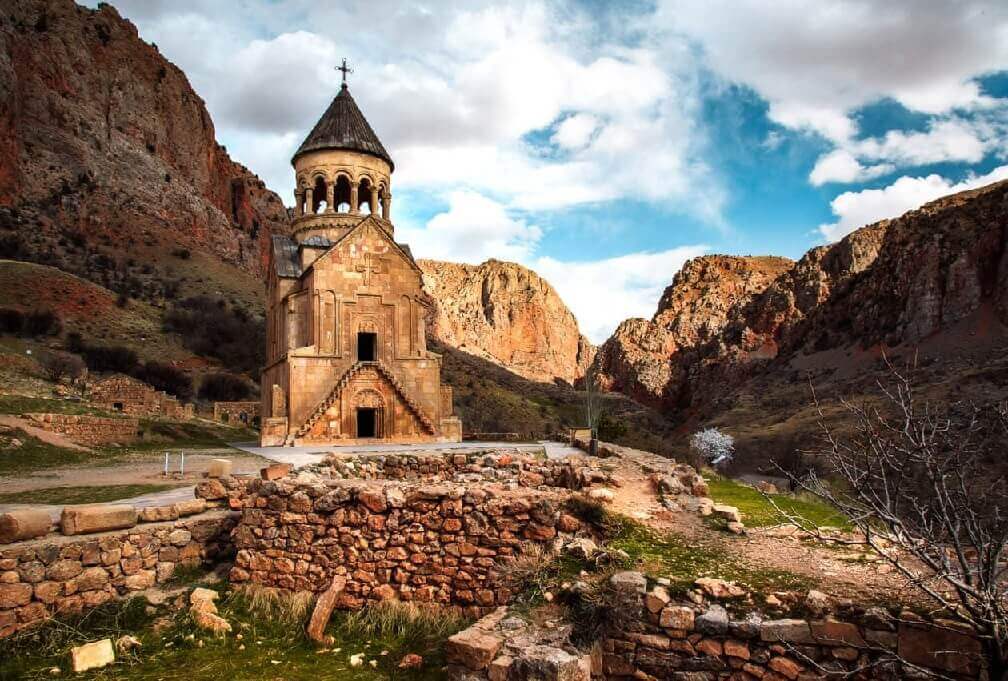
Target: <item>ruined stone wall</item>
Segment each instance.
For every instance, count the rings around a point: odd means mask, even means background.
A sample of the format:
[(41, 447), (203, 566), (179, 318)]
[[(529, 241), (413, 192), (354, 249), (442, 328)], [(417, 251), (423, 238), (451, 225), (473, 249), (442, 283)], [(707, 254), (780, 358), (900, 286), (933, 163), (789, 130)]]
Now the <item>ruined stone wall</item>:
[(62, 434), (72, 441), (86, 445), (102, 445), (112, 443), (129, 443), (137, 438), (139, 426), (136, 418), (101, 417), (90, 415), (74, 415), (43, 413), (27, 413), (22, 415), (31, 420), (33, 424), (43, 429)]
[(231, 402), (213, 402), (213, 420), (220, 422), (239, 423), (241, 420), (240, 416), (243, 412), (246, 416), (246, 421), (250, 426), (254, 419), (259, 416), (260, 402), (256, 401), (235, 401)]
[(177, 398), (162, 391), (158, 391), (146, 383), (125, 375), (117, 374), (95, 381), (89, 388), (89, 401), (106, 409), (118, 411), (129, 415), (154, 417), (161, 416), (178, 419), (191, 418), (193, 413), (189, 405), (181, 405)]
[(6, 545), (0, 551), (0, 637), (10, 635), (19, 629), (58, 613), (78, 612), (170, 580), (177, 565), (210, 564), (232, 553), (230, 533), (236, 521), (232, 514), (217, 512), (184, 520), (137, 526), (127, 530), (72, 537), (51, 536)]
[(580, 527), (576, 519), (560, 512), (557, 492), (524, 490), (519, 493), (471, 488), (456, 484), (390, 483), (333, 480), (326, 483), (300, 484), (290, 479), (249, 482), (244, 512), (234, 535), (237, 556), (230, 580), (292, 590), (322, 592), (338, 574), (348, 580), (338, 606), (357, 609), (369, 600), (395, 599), (486, 608), (508, 602), (513, 591), (501, 566), (521, 551), (524, 542), (551, 544), (558, 534), (574, 532)]
[(810, 681), (826, 678), (845, 678), (890, 680), (931, 677), (923, 669), (947, 679), (984, 679), (979, 662), (979, 641), (955, 630), (950, 622), (927, 623), (908, 612), (894, 618), (886, 609), (848, 604), (844, 611), (811, 619), (763, 619), (758, 613), (730, 614), (720, 603), (703, 606), (673, 602), (661, 585), (647, 591), (647, 581), (641, 573), (623, 572), (612, 577), (613, 596), (601, 614), (606, 622), (601, 640), (595, 646), (583, 641), (580, 648), (570, 642), (591, 623), (576, 620), (559, 626), (540, 627), (510, 615), (504, 607), (450, 638), (446, 644), (449, 681), (560, 679), (571, 681), (649, 679), (697, 681)]

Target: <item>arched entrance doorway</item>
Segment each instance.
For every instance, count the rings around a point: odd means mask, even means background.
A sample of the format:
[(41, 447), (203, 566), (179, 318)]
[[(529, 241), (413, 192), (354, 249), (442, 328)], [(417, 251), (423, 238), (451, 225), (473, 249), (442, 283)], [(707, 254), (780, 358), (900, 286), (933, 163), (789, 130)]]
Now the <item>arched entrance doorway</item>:
[(383, 426), (384, 406), (382, 397), (378, 392), (369, 389), (361, 391), (357, 394), (354, 401), (355, 409), (355, 438), (362, 439), (379, 438), (383, 437)]

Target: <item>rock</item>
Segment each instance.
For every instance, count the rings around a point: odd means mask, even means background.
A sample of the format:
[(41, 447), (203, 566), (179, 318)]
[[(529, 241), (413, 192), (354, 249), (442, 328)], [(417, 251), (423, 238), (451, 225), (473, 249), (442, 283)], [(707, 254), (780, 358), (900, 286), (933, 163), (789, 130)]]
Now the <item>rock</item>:
[(821, 615), (829, 611), (832, 606), (831, 600), (828, 595), (820, 591), (814, 590), (810, 590), (805, 597), (804, 604), (807, 609), (812, 613), (816, 615)]
[(729, 522), (741, 523), (741, 515), (737, 508), (732, 506), (716, 504), (712, 508), (713, 515), (717, 518), (726, 520)]
[(695, 618), (695, 629), (702, 633), (715, 636), (719, 636), (727, 633), (729, 621), (727, 611), (723, 606), (716, 604), (712, 604), (707, 611)]
[(661, 610), (659, 622), (660, 626), (667, 629), (671, 629), (683, 631), (693, 631), (695, 623), (695, 613), (692, 608), (681, 606), (674, 606), (670, 605)]
[(570, 541), (564, 546), (564, 550), (571, 555), (586, 560), (590, 559), (598, 553), (599, 549), (595, 542), (587, 538), (575, 538)]
[(805, 620), (790, 619), (764, 621), (761, 626), (760, 633), (761, 640), (765, 642), (777, 643), (781, 642), (802, 645), (811, 645), (815, 644), (809, 625)]
[(589, 499), (605, 503), (610, 503), (615, 499), (615, 494), (612, 490), (605, 488), (593, 488), (588, 493)]
[(557, 518), (556, 527), (559, 532), (572, 533), (577, 532), (580, 528), (580, 521), (571, 515), (562, 512)]
[(202, 602), (206, 602), (215, 603), (219, 598), (219, 594), (217, 591), (201, 587), (196, 587), (189, 595), (189, 602), (192, 607)]
[(111, 639), (107, 638), (98, 641), (71, 648), (71, 668), (76, 673), (106, 666), (114, 662), (115, 655)]
[(732, 583), (721, 579), (713, 578), (700, 578), (695, 581), (695, 585), (701, 589), (704, 593), (713, 598), (721, 599), (742, 597), (747, 594), (746, 590)]
[(199, 514), (206, 511), (207, 505), (205, 499), (194, 499), (173, 503), (173, 508), (179, 517), (184, 517)]
[(133, 635), (122, 635), (115, 641), (115, 649), (121, 654), (125, 653), (133, 649), (141, 647), (142, 645), (141, 641)]
[(346, 578), (342, 576), (334, 576), (330, 585), (326, 591), (318, 597), (307, 628), (307, 635), (314, 641), (321, 643), (325, 640), (324, 632), (333, 611), (346, 586)]
[(0, 583), (0, 609), (6, 610), (27, 605), (31, 602), (33, 593), (33, 588), (31, 584), (23, 583)]
[(455, 634), (448, 639), (445, 646), (446, 659), (449, 664), (458, 664), (475, 671), (485, 669), (496, 656), (502, 645), (501, 639), (474, 626)]
[(283, 463), (275, 463), (261, 469), (260, 473), (263, 480), (271, 481), (282, 478), (290, 474), (293, 467), (291, 464)]
[(738, 522), (729, 522), (726, 527), (729, 532), (736, 535), (741, 535), (745, 534), (745, 527), (742, 523)]
[(414, 653), (409, 653), (403, 657), (398, 665), (399, 668), (404, 669), (415, 669), (421, 667), (424, 661), (423, 657)]
[(801, 666), (789, 658), (779, 656), (771, 659), (767, 666), (774, 671), (788, 679), (797, 679), (799, 675), (803, 670)]
[(644, 598), (644, 603), (646, 608), (649, 612), (656, 613), (661, 611), (669, 602), (671, 598), (666, 588), (660, 585), (656, 585)]
[(153, 570), (142, 570), (134, 574), (127, 576), (124, 581), (124, 585), (128, 591), (142, 591), (152, 587), (156, 582), (156, 572)]
[(209, 478), (224, 478), (230, 476), (232, 472), (232, 460), (220, 458), (216, 458), (211, 460), (208, 466), (207, 474)]
[(64, 535), (73, 535), (84, 534), (129, 528), (135, 526), (137, 522), (137, 513), (134, 507), (126, 505), (100, 504), (69, 506), (63, 509), (61, 516), (61, 529)]
[(203, 610), (191, 610), (191, 615), (196, 626), (202, 629), (210, 632), (217, 636), (222, 636), (226, 633), (230, 632), (232, 628), (229, 622), (215, 613), (207, 612)]
[(899, 656), (912, 664), (933, 668), (943, 671), (973, 677), (978, 673), (981, 654), (980, 642), (973, 637), (943, 628), (937, 628), (925, 625), (913, 625), (901, 623), (898, 628), (898, 638), (897, 651)]
[(194, 493), (197, 498), (209, 500), (218, 500), (227, 498), (228, 494), (228, 490), (219, 479), (212, 478), (200, 482), (196, 485)]
[(503, 655), (496, 658), (490, 665), (487, 670), (487, 675), (488, 681), (508, 681), (509, 671), (513, 662), (513, 658), (507, 655)]
[(364, 653), (358, 653), (350, 655), (349, 662), (351, 667), (359, 667), (363, 665), (364, 659)]
[(571, 383), (583, 376), (594, 355), (595, 349), (579, 331), (577, 321), (551, 285), (535, 273), (519, 264), (490, 260), (478, 266), (426, 260), (417, 260), (423, 272), (423, 284), (435, 305), (427, 332), (444, 343), (500, 365), (530, 380), (552, 383), (556, 378)]
[(622, 571), (613, 574), (608, 581), (615, 591), (622, 593), (638, 593), (642, 594), (646, 591), (647, 585), (647, 581), (643, 574), (633, 571)]
[(767, 481), (762, 481), (762, 480), (755, 483), (754, 487), (761, 492), (772, 495), (774, 494), (778, 494), (779, 492), (777, 488), (774, 484)]
[(169, 533), (167, 539), (168, 543), (179, 548), (186, 545), (192, 540), (192, 535), (188, 530), (182, 529), (176, 529)]
[(809, 622), (812, 635), (821, 645), (836, 646), (846, 646), (858, 648), (864, 648), (866, 643), (857, 626), (851, 623), (832, 620), (822, 620)]
[(517, 679), (534, 679), (538, 681), (590, 681), (590, 662), (586, 668), (581, 658), (586, 656), (575, 656), (560, 648), (546, 645), (534, 645), (521, 651), (511, 664), (508, 676)]
[(46, 535), (51, 531), (53, 524), (48, 511), (35, 509), (20, 509), (0, 514), (0, 543), (9, 543), (33, 538)]
[(179, 512), (175, 505), (170, 506), (148, 507), (141, 508), (139, 512), (139, 520), (143, 522), (160, 522), (177, 520), (179, 516)]

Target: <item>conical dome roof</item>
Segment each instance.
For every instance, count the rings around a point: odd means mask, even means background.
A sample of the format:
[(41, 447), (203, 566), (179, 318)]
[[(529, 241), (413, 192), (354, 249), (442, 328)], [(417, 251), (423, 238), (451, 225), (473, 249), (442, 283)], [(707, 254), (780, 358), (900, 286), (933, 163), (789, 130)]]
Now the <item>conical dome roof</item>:
[(339, 149), (350, 150), (373, 155), (387, 161), (390, 166), (394, 165), (388, 153), (367, 121), (349, 92), (347, 85), (343, 83), (340, 91), (295, 153), (292, 161), (302, 154), (310, 151), (328, 149)]

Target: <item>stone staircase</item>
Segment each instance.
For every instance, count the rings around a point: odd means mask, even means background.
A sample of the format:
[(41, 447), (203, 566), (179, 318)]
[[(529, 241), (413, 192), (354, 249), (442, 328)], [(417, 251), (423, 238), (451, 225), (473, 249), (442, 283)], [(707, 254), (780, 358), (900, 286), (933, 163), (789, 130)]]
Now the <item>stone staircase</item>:
[(403, 401), (428, 433), (434, 434), (435, 428), (433, 423), (420, 406), (409, 394), (390, 368), (380, 361), (359, 361), (349, 367), (337, 381), (325, 398), (315, 407), (309, 416), (293, 435), (288, 438), (288, 443), (293, 444), (295, 440), (303, 438), (308, 435), (315, 424), (338, 399), (353, 377), (362, 370), (366, 368), (373, 368), (389, 382)]

